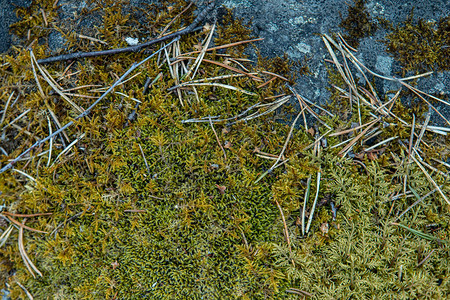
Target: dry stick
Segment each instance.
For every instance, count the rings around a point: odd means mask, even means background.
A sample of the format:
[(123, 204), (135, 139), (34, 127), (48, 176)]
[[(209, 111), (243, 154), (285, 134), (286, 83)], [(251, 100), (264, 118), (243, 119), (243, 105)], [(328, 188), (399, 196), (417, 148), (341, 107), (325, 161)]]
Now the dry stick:
[(88, 115), (93, 108), (102, 100), (118, 85), (122, 82), (124, 78), (128, 76), (131, 72), (167, 47), (169, 46), (180, 38), (178, 35), (176, 38), (166, 45), (143, 60), (139, 63), (135, 63), (130, 67), (128, 71), (123, 74), (110, 88), (105, 92), (89, 107), (85, 111), (79, 115), (72, 121), (69, 122), (65, 125), (56, 131), (52, 134), (43, 139), (39, 140), (34, 144), (1, 169), (0, 170), (0, 174), (11, 168), (14, 164), (33, 149), (41, 145), (73, 124), (78, 120)]
[(214, 0), (197, 16), (197, 18), (189, 26), (184, 29), (162, 37), (155, 39), (149, 41), (138, 45), (122, 48), (99, 51), (87, 52), (80, 52), (51, 57), (45, 59), (41, 59), (36, 62), (41, 63), (50, 63), (60, 61), (69, 60), (87, 57), (91, 57), (105, 55), (109, 55), (127, 52), (136, 52), (148, 46), (168, 40), (178, 38), (183, 35), (188, 34), (198, 29), (203, 29), (201, 28), (196, 28), (197, 26), (215, 6)]
[(224, 154), (225, 161), (226, 160), (227, 160), (226, 152), (225, 151), (221, 144), (218, 136), (215, 130), (212, 122), (210, 116), (209, 118), (208, 117), (209, 121), (209, 122), (212, 129), (214, 133), (218, 143)]

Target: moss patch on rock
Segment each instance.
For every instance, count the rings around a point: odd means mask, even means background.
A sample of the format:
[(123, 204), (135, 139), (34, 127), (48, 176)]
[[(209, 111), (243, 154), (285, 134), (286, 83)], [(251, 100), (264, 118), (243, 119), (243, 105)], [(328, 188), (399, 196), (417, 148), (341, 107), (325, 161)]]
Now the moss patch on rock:
[[(274, 164), (291, 130), (293, 105), (286, 104), (271, 111), (289, 90), (284, 80), (292, 80), (287, 59), (261, 59), (254, 65), (246, 59), (244, 45), (207, 52), (195, 78), (209, 84), (172, 88), (180, 83), (194, 60), (186, 57), (198, 54), (210, 32), (209, 25), (205, 30), (185, 36), (168, 51), (149, 60), (94, 109), (88, 117), (79, 120), (49, 143), (35, 149), (9, 171), (0, 174), (2, 209), (1, 233), (13, 230), (0, 249), (1, 283), (8, 282), (13, 298), (26, 297), (24, 287), (36, 298), (81, 299), (178, 299), (271, 298), (275, 299), (388, 298), (444, 298), (449, 289), (448, 206), (418, 166), (411, 164), (406, 149), (399, 143), (386, 143), (381, 150), (366, 151), (368, 147), (394, 135), (405, 144), (411, 135), (412, 111), (396, 102), (389, 108), (408, 123), (404, 124), (391, 116), (384, 118), (376, 136), (354, 145), (351, 158), (340, 156), (346, 141), (358, 132), (317, 138), (331, 127), (336, 133), (356, 122), (363, 124), (371, 121), (373, 110), (335, 95), (329, 108), (335, 115), (317, 114), (323, 120), (307, 131), (303, 126), (293, 128), (281, 160), (283, 164), (256, 182)], [(9, 108), (1, 125), (5, 145), (0, 161), (3, 167), (33, 143), (79, 115), (75, 105), (62, 99), (32, 66), (30, 51), (23, 47), (17, 47), (0, 58), (1, 88), (0, 105)], [(188, 6), (185, 1), (165, 2), (146, 11), (149, 22), (136, 24), (132, 15), (117, 13), (116, 1), (93, 1), (91, 9), (102, 16), (102, 26), (95, 37), (107, 45), (67, 34), (67, 50), (80, 51), (125, 46), (125, 37), (157, 36), (168, 24), (173, 31), (192, 22), (194, 6), (180, 14)], [(45, 65), (47, 72), (78, 106), (87, 107), (135, 63), (145, 58), (149, 53), (139, 52)], [(428, 132), (422, 137), (428, 143), (421, 147), (421, 155), (435, 171), (431, 172), (434, 180), (448, 196), (450, 190), (445, 166), (438, 163), (449, 148), (449, 141)], [(249, 30), (230, 14), (224, 17), (228, 24), (217, 24), (215, 46), (253, 38)], [(308, 177), (311, 181), (311, 195), (317, 194), (317, 204), (309, 233), (303, 236), (301, 223)], [(48, 57), (47, 31), (31, 30), (23, 44), (30, 45), (37, 58)], [(23, 16), (37, 20), (52, 7), (35, 4)], [(29, 269), (18, 241), (42, 275)], [(421, 202), (398, 220), (399, 215), (423, 196)], [(312, 195), (304, 208), (307, 216), (312, 214)], [(20, 34), (35, 24), (22, 21)], [(423, 110), (416, 112), (417, 124), (425, 119)], [(335, 73), (336, 87), (345, 84)], [(152, 82), (146, 94), (143, 88), (146, 81)], [(17, 116), (28, 110), (27, 114), (10, 124)], [(134, 121), (129, 117), (134, 111), (137, 115)], [(52, 213), (48, 215), (32, 216), (36, 213)], [(320, 189), (316, 182), (320, 172)], [(37, 233), (29, 228), (49, 232)]]

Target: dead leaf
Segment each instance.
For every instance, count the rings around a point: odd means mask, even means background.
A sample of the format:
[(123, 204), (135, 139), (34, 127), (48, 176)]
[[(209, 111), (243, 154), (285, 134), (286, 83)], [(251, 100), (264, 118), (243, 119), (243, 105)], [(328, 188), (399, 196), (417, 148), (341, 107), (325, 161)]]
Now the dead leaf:
[(221, 194), (223, 195), (225, 192), (226, 188), (227, 187), (223, 186), (216, 184), (216, 186), (220, 193)]

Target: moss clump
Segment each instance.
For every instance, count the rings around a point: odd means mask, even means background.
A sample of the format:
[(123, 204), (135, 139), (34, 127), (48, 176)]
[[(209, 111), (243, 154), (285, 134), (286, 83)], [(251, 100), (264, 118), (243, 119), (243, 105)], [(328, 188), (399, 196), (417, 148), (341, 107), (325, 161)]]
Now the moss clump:
[(354, 6), (348, 6), (348, 15), (344, 20), (340, 14), (342, 20), (339, 25), (341, 27), (347, 31), (347, 34), (343, 36), (346, 41), (353, 47), (359, 47), (359, 39), (372, 35), (377, 29), (377, 25), (372, 19), (367, 11), (365, 6), (366, 0), (354, 0)]
[[(400, 168), (393, 174), (382, 168), (376, 162), (365, 160), (367, 167), (363, 172), (357, 172), (358, 167), (350, 161), (342, 159), (331, 153), (309, 162), (318, 170), (322, 171), (322, 178), (320, 199), (330, 195), (325, 205), (319, 208), (318, 216), (313, 223), (313, 228), (318, 228), (324, 223), (329, 225), (329, 231), (325, 234), (318, 230), (305, 239), (301, 238), (300, 223), (296, 222), (301, 216), (305, 186), (305, 179), (313, 172), (305, 170), (305, 158), (294, 159), (273, 189), (274, 197), (279, 200), (289, 213), (285, 217), (291, 233), (291, 253), (282, 237), (272, 247), (272, 254), (276, 264), (288, 277), (291, 286), (314, 295), (313, 299), (335, 299), (343, 296), (358, 299), (392, 298), (407, 299), (412, 296), (426, 299), (445, 298), (450, 284), (448, 276), (450, 269), (445, 262), (449, 259), (448, 247), (435, 242), (422, 239), (390, 224), (395, 218), (394, 212), (398, 209), (401, 211), (408, 207), (408, 201), (400, 203), (391, 203), (388, 196), (395, 191), (401, 189), (402, 182), (401, 177), (406, 168)], [(427, 233), (431, 233), (426, 224), (434, 223), (433, 219), (448, 220), (449, 213), (447, 208), (440, 209), (430, 201), (401, 221), (410, 224), (415, 223), (414, 228)], [(411, 170), (414, 175), (409, 182), (423, 194), (432, 189), (427, 181), (415, 171)], [(448, 242), (449, 227), (445, 220), (435, 233)], [(333, 220), (329, 204), (331, 200), (338, 208), (337, 220)], [(433, 255), (426, 265), (419, 264), (433, 250)], [(283, 226), (280, 221), (278, 227), (281, 232)]]
[(405, 22), (393, 28), (393, 31), (386, 36), (385, 43), (388, 51), (404, 68), (404, 73), (410, 71), (418, 73), (429, 71), (440, 71), (449, 70), (450, 62), (450, 17), (443, 17), (437, 22), (430, 22), (421, 18), (415, 21), (412, 13)]
[[(315, 138), (301, 128), (295, 129), (284, 153), (285, 165), (275, 169), (255, 185), (256, 179), (270, 167), (283, 146), (290, 128), (269, 114), (231, 125), (226, 122), (181, 123), (187, 119), (219, 116), (223, 119), (233, 118), (260, 101), (266, 109), (283, 88), (283, 79), (272, 79), (263, 71), (278, 72), (289, 79), (289, 64), (281, 59), (272, 60), (274, 69), (263, 69), (264, 58), (254, 67), (245, 60), (244, 46), (222, 52), (207, 52), (195, 78), (210, 82), (212, 77), (224, 76), (220, 82), (257, 95), (216, 86), (183, 87), (179, 93), (168, 89), (180, 82), (175, 72), (192, 67), (187, 58), (174, 69), (170, 57), (193, 51), (210, 32), (206, 31), (183, 37), (177, 46), (158, 58), (151, 59), (127, 81), (95, 107), (88, 118), (82, 119), (48, 144), (36, 149), (14, 166), (34, 178), (26, 177), (20, 172), (0, 173), (0, 190), (5, 212), (25, 214), (52, 212), (51, 216), (28, 217), (26, 226), (51, 233), (43, 234), (24, 230), (24, 250), (44, 276), (32, 276), (22, 259), (17, 242), (19, 235), (15, 229), (0, 251), (0, 268), (10, 286), (13, 298), (25, 298), (24, 286), (35, 298), (88, 299), (156, 299), (299, 298), (293, 292), (304, 291), (314, 299), (353, 297), (358, 298), (442, 298), (449, 289), (448, 247), (448, 209), (434, 193), (401, 219), (401, 223), (432, 236), (432, 240), (425, 240), (403, 228), (394, 226), (395, 216), (416, 201), (410, 194), (393, 201), (392, 195), (403, 191), (405, 175), (408, 185), (419, 195), (425, 195), (434, 188), (417, 167), (405, 164), (406, 154), (397, 144), (390, 144), (375, 157), (361, 156), (356, 160), (338, 157), (340, 147), (323, 149), (322, 155), (314, 155), (309, 148)], [(76, 108), (56, 95), (38, 73), (42, 91), (37, 85), (27, 50), (19, 47), (0, 58), (1, 85), (0, 104), (4, 108), (10, 96), (15, 103), (8, 108), (5, 125), (29, 108), (28, 115), (5, 128), (3, 138), (10, 145), (0, 159), (2, 166), (33, 143), (55, 129), (56, 119), (63, 125), (78, 114)], [(134, 63), (146, 58), (145, 52), (80, 60), (72, 64), (63, 62), (45, 66), (48, 72), (66, 92), (74, 92), (77, 105), (86, 107), (102, 94), (98, 87), (108, 87)], [(113, 1), (102, 1), (91, 8), (103, 18), (98, 38), (108, 40), (109, 45), (122, 45), (126, 32), (120, 29), (134, 27), (132, 34), (140, 38), (147, 33), (157, 36), (187, 5), (186, 1), (164, 2), (170, 9), (147, 10), (154, 23), (135, 24), (133, 12), (114, 15)], [(299, 220), (307, 178), (321, 171), (319, 202), (309, 235), (302, 237)], [(249, 30), (237, 21), (230, 21), (233, 27), (218, 25), (216, 45), (250, 39)], [(346, 127), (358, 117), (341, 118), (345, 105), (343, 100), (334, 117), (322, 116), (324, 122), (335, 128)], [(47, 55), (46, 32), (36, 32), (33, 50), (38, 59)], [(262, 82), (252, 76), (226, 77), (235, 74), (223, 65), (253, 72), (270, 83), (260, 88)], [(394, 130), (401, 140), (406, 139), (408, 128), (400, 126), (396, 129), (380, 128), (382, 140)], [(69, 51), (84, 51), (108, 46), (69, 42)], [(436, 158), (437, 144), (429, 143), (423, 150), (427, 159)], [(444, 193), (450, 192), (443, 174), (432, 174)], [(176, 19), (172, 26), (181, 27), (193, 20), (190, 14)], [(370, 121), (369, 109), (361, 107), (361, 123)], [(135, 119), (132, 123), (127, 117), (136, 109), (134, 98), (141, 102)], [(328, 145), (332, 147), (348, 137), (328, 137)], [(354, 153), (364, 153), (365, 142), (354, 146)], [(70, 150), (56, 159), (70, 143), (82, 137)], [(335, 220), (330, 208), (331, 201), (339, 209)], [(146, 94), (142, 87), (149, 78), (153, 83)], [(6, 217), (7, 223), (0, 223), (3, 234), (11, 221)], [(283, 234), (286, 226), (290, 240), (289, 247)], [(285, 214), (285, 224), (281, 218), (277, 203)], [(323, 125), (316, 127), (318, 133), (327, 131)], [(432, 140), (435, 136), (425, 135), (423, 139)], [(410, 121), (405, 110), (402, 119)], [(24, 217), (16, 215), (16, 219), (25, 222)]]

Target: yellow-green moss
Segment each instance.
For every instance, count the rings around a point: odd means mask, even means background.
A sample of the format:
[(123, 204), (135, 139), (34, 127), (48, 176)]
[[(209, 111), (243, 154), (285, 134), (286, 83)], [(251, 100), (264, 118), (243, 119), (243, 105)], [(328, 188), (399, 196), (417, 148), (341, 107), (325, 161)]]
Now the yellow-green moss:
[(442, 17), (437, 22), (433, 22), (420, 18), (415, 21), (412, 13), (405, 22), (393, 28), (393, 31), (387, 35), (385, 43), (387, 47), (387, 51), (404, 67), (404, 72), (409, 71), (417, 72), (436, 71), (440, 71), (449, 70), (450, 62), (450, 17)]
[[(338, 156), (338, 149), (326, 149), (320, 157), (313, 156), (311, 150), (303, 150), (315, 140), (301, 128), (296, 129), (285, 153), (290, 163), (276, 169), (257, 184), (255, 180), (272, 165), (273, 161), (256, 156), (255, 150), (277, 155), (282, 147), (290, 126), (276, 122), (271, 114), (227, 127), (226, 123), (213, 123), (220, 143), (225, 146), (226, 158), (209, 123), (180, 123), (185, 119), (219, 115), (223, 118), (233, 117), (258, 101), (267, 103), (273, 100), (263, 98), (283, 91), (282, 80), (276, 80), (262, 89), (256, 88), (260, 83), (243, 77), (226, 79), (225, 83), (258, 93), (256, 97), (217, 87), (197, 87), (198, 98), (185, 93), (182, 106), (178, 97), (167, 89), (175, 85), (166, 63), (159, 68), (156, 58), (146, 63), (137, 76), (116, 89), (142, 101), (136, 121), (127, 124), (127, 118), (136, 103), (112, 93), (85, 118), (66, 130), (66, 145), (82, 134), (87, 135), (57, 162), (47, 167), (48, 154), (15, 165), (37, 179), (36, 184), (13, 172), (0, 173), (1, 198), (8, 211), (18, 213), (52, 212), (52, 216), (29, 217), (26, 225), (52, 233), (46, 235), (24, 230), (25, 250), (44, 276), (35, 279), (28, 272), (19, 253), (16, 229), (0, 250), (1, 274), (11, 274), (8, 279), (13, 298), (26, 297), (18, 282), (27, 288), (36, 299), (139, 299), (220, 299), (299, 298), (285, 291), (289, 288), (296, 288), (312, 294), (314, 299), (343, 298), (443, 298), (449, 289), (448, 248), (433, 241), (425, 240), (391, 224), (397, 212), (401, 212), (417, 199), (404, 197), (391, 203), (390, 194), (403, 190), (403, 175), (409, 173), (408, 184), (422, 196), (433, 188), (418, 169), (400, 164), (405, 155), (399, 146), (388, 147), (376, 160), (363, 158), (364, 168)], [(0, 106), (4, 107), (13, 89), (23, 96), (8, 112), (5, 122), (9, 122), (26, 109), (30, 108), (29, 117), (16, 122), (21, 127), (5, 130), (8, 156), (0, 156), (2, 165), (16, 156), (39, 137), (48, 135), (48, 108), (55, 112), (62, 125), (78, 114), (73, 108), (54, 94), (49, 86), (41, 80), (44, 95), (40, 95), (31, 69), (29, 51), (17, 48), (0, 58), (1, 85)], [(107, 40), (111, 47), (123, 45), (124, 32), (117, 27), (133, 30), (137, 36), (144, 32), (156, 35), (188, 4), (184, 1), (164, 2), (167, 8), (151, 6), (148, 12), (152, 23), (136, 24), (129, 14), (112, 14), (111, 1), (104, 1), (91, 8), (104, 16), (99, 38)], [(109, 86), (135, 62), (147, 57), (142, 52), (84, 59), (74, 63), (60, 83), (65, 88), (94, 84)], [(400, 222), (443, 240), (448, 240), (448, 210), (439, 196), (430, 196)], [(322, 174), (319, 205), (309, 235), (302, 237), (298, 221), (305, 191), (305, 179), (316, 174), (319, 170)], [(230, 26), (218, 25), (216, 45), (250, 39), (250, 30), (227, 14)], [(346, 104), (336, 98), (336, 117), (323, 119), (334, 127), (347, 126), (356, 118), (340, 118)], [(207, 34), (197, 33), (181, 38), (181, 52), (190, 52)], [(200, 73), (202, 78), (230, 74), (222, 68), (203, 62)], [(286, 245), (283, 223), (274, 200), (278, 201), (284, 212), (291, 241), (291, 251)], [(288, 63), (277, 57), (274, 71), (291, 79)], [(63, 62), (45, 66), (51, 75), (58, 78), (69, 63)], [(91, 44), (68, 40), (68, 51), (90, 50)], [(34, 54), (39, 58), (49, 55), (48, 44), (43, 43), (33, 45)], [(172, 25), (174, 30), (192, 21), (192, 8)], [(52, 162), (64, 148), (60, 136), (53, 140)], [(162, 76), (143, 96), (142, 87), (147, 78), (155, 79), (160, 72)], [(407, 137), (408, 127), (394, 129), (382, 128), (387, 137), (393, 129), (403, 139)], [(245, 57), (243, 45), (226, 51), (234, 57)], [(260, 59), (258, 66), (244, 65), (252, 71), (264, 70), (265, 59)], [(338, 207), (337, 219), (333, 220), (329, 205), (330, 200)], [(86, 108), (93, 100), (79, 97), (76, 103)], [(212, 51), (206, 58), (223, 62), (224, 58)], [(339, 143), (345, 137), (329, 137), (329, 146)], [(34, 5), (24, 16), (36, 15), (40, 6)], [(323, 233), (318, 228), (323, 223), (329, 223), (329, 233)], [(47, 144), (33, 151), (34, 156), (50, 148)], [(101, 94), (82, 89), (76, 93), (97, 96)], [(426, 263), (416, 266), (434, 249), (434, 253)], [(44, 42), (47, 32), (32, 33)], [(438, 184), (445, 184), (445, 179), (433, 173)], [(407, 120), (408, 111), (396, 106)], [(368, 114), (363, 108), (362, 121), (368, 121)], [(429, 158), (435, 155), (431, 148), (426, 150)], [(365, 145), (356, 145), (354, 151), (361, 150)], [(443, 186), (444, 193), (449, 193), (449, 186)], [(435, 224), (431, 233), (428, 224)]]
[(353, 47), (358, 47), (360, 39), (371, 35), (375, 32), (377, 28), (377, 24), (373, 21), (367, 10), (365, 6), (366, 2), (365, 0), (354, 0), (353, 6), (348, 5), (348, 15), (344, 20), (341, 15), (341, 22), (339, 26), (346, 30), (347, 33), (343, 36), (346, 41)]

